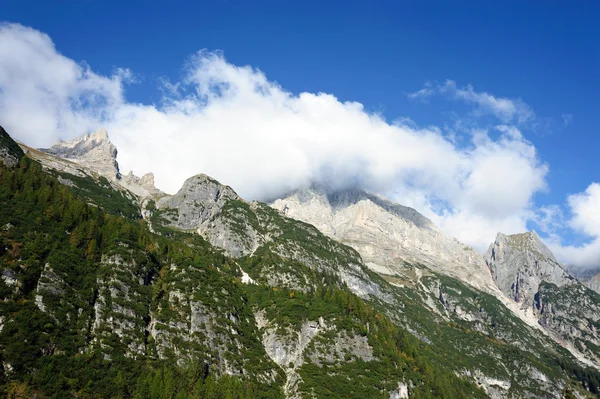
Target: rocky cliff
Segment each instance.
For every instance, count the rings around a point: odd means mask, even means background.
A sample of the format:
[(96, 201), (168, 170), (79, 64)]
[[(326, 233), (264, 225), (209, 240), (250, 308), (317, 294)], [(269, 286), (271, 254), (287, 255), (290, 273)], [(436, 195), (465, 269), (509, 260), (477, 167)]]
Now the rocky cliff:
[(559, 263), (551, 252), (541, 240), (535, 231), (526, 233), (511, 235), (498, 234), (494, 243), (490, 245), (485, 255), (486, 260), (495, 281), (501, 291), (525, 308), (531, 307), (540, 284), (543, 281), (554, 284), (560, 287), (567, 284), (576, 284), (577, 280), (570, 276)]
[(544, 329), (559, 342), (589, 363), (597, 366), (600, 359), (600, 337), (596, 329), (600, 321), (600, 295), (584, 286), (575, 278), (570, 275), (557, 260), (535, 231), (511, 235), (498, 234), (486, 253), (486, 261), (499, 288), (517, 303), (523, 311), (533, 314)]
[(385, 275), (393, 275), (402, 271), (404, 263), (420, 264), (432, 269), (460, 279), (477, 288), (492, 292), (497, 290), (483, 259), (476, 251), (453, 238), (446, 236), (428, 219), (415, 210), (358, 189), (352, 189), (330, 193), (315, 188), (296, 191), (287, 197), (273, 202), (272, 206), (287, 216), (312, 224), (325, 234), (357, 250), (371, 269)]
[(86, 167), (92, 169), (101, 175), (109, 179), (114, 180), (120, 178), (120, 174), (117, 161), (117, 148), (109, 140), (107, 131), (101, 128), (97, 131), (72, 140), (58, 142), (48, 149), (40, 149), (44, 152), (76, 163)]
[(107, 179), (114, 189), (129, 192), (139, 198), (141, 204), (145, 203), (147, 199), (156, 199), (165, 196), (163, 192), (155, 187), (154, 176), (151, 172), (141, 177), (136, 176), (130, 171), (127, 175), (122, 175), (117, 160), (118, 149), (110, 140), (107, 131), (101, 128), (97, 131), (68, 141), (59, 141), (48, 149), (32, 149), (23, 144), (22, 146), (29, 155), (48, 169), (85, 178), (97, 179), (99, 176)]
[[(447, 270), (455, 257), (428, 249), (418, 258), (403, 257), (401, 267), (380, 276), (367, 268), (359, 252), (323, 234), (313, 226), (287, 216), (290, 206), (279, 211), (261, 202), (245, 202), (234, 190), (203, 174), (190, 178), (176, 195), (143, 199), (119, 188), (121, 183), (96, 176), (96, 172), (78, 164), (30, 149), (28, 155), (44, 160), (45, 169), (27, 156), (16, 169), (0, 165), (0, 386), (0, 395), (28, 397), (228, 397), (245, 398), (356, 397), (426, 397), (559, 398), (571, 392), (585, 398), (600, 391), (600, 373), (579, 363), (567, 350), (518, 317), (493, 293), (478, 289), (469, 278), (467, 284)], [(406, 229), (421, 229), (441, 235), (429, 221), (412, 210), (360, 192), (328, 198), (333, 213), (347, 209), (356, 215), (345, 224), (360, 237), (381, 237), (368, 228), (374, 217), (379, 227), (397, 228), (384, 223), (386, 217)], [(575, 320), (594, 322), (594, 306), (587, 296), (542, 282), (536, 304), (542, 322), (570, 335)], [(438, 251), (458, 251), (449, 238), (439, 244), (424, 242)], [(410, 247), (392, 250), (418, 257), (418, 242), (412, 241)], [(72, 174), (47, 165), (76, 165)], [(593, 350), (589, 333), (579, 342)], [(354, 211), (362, 201), (366, 216)], [(573, 312), (583, 306), (587, 313)], [(412, 239), (422, 233), (411, 231)]]

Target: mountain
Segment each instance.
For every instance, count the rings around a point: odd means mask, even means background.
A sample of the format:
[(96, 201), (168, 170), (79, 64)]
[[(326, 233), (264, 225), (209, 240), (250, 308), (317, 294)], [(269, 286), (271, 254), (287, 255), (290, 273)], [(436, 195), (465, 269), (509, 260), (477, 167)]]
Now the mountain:
[(592, 364), (598, 364), (600, 360), (600, 336), (597, 331), (600, 326), (600, 295), (585, 286), (567, 272), (541, 240), (535, 231), (512, 235), (498, 234), (494, 243), (490, 245), (486, 255), (487, 263), (498, 286), (502, 291), (520, 305), (522, 309), (534, 315), (542, 326), (559, 342)]
[(531, 307), (534, 301), (534, 297), (537, 293), (539, 286), (542, 281), (553, 284), (559, 287), (570, 284), (576, 284), (577, 280), (569, 275), (558, 262), (552, 253), (543, 243), (535, 231), (526, 233), (510, 235), (498, 234), (494, 243), (490, 245), (485, 256), (493, 277), (500, 290), (520, 304), (525, 309)]
[[(472, 382), (435, 362), (435, 353), (390, 319), (388, 315), (353, 293), (382, 295), (355, 251), (322, 235), (314, 227), (286, 218), (264, 204), (243, 202), (234, 192), (205, 176), (192, 177), (184, 191), (196, 193), (195, 203), (185, 205), (182, 196), (173, 196), (169, 202), (119, 196), (122, 190), (100, 175), (75, 176), (49, 166), (70, 163), (36, 151), (46, 168), (26, 155), (15, 169), (0, 168), (0, 249), (0, 385), (3, 396), (16, 397), (283, 397), (315, 396), (320, 397), (405, 397), (405, 392), (420, 396), (484, 397), (484, 393)], [(224, 249), (212, 245), (200, 235), (170, 225), (178, 223), (167, 218), (173, 208), (185, 214), (188, 205), (201, 223), (206, 216), (230, 230), (229, 236), (242, 238), (248, 222), (259, 246), (250, 254), (231, 258)], [(137, 212), (124, 213), (120, 201), (126, 199)], [(173, 207), (156, 209), (157, 202)]]
[(116, 161), (117, 153), (117, 148), (109, 140), (107, 131), (104, 128), (97, 131), (69, 141), (60, 141), (48, 149), (41, 149), (41, 151), (73, 162), (93, 170), (105, 177), (112, 180), (120, 177), (118, 165)]
[(12, 139), (4, 129), (0, 125), (0, 163), (7, 167), (11, 168), (17, 165), (19, 161), (24, 155), (23, 151), (21, 149)]
[(325, 234), (357, 250), (371, 269), (385, 275), (393, 275), (402, 272), (405, 263), (423, 265), (434, 270), (457, 278), (477, 288), (490, 292), (497, 291), (496, 287), (482, 257), (470, 247), (442, 234), (432, 222), (412, 208), (402, 206), (375, 195), (356, 189), (352, 189), (329, 193), (318, 189), (312, 188), (296, 191), (286, 198), (273, 201), (272, 206), (288, 216), (314, 225)]
[[(413, 209), (396, 204), (378, 196), (356, 189), (351, 189), (329, 193), (324, 190), (311, 188), (294, 192), (285, 198), (274, 201), (271, 205), (287, 216), (313, 224), (325, 234), (356, 249), (361, 255), (368, 267), (399, 288), (397, 292), (409, 298), (420, 297), (420, 303), (406, 302), (406, 298), (398, 299), (406, 305), (425, 308), (455, 323), (469, 323), (472, 329), (481, 331), (535, 352), (540, 343), (534, 344), (531, 340), (534, 335), (549, 336), (558, 344), (565, 347), (586, 364), (598, 365), (595, 350), (583, 350), (574, 342), (550, 329), (546, 310), (535, 309), (523, 304), (528, 294), (533, 299), (533, 294), (524, 287), (518, 288), (519, 301), (514, 301), (515, 295), (506, 284), (511, 271), (527, 268), (535, 252), (507, 253), (505, 257), (511, 262), (489, 266), (483, 258), (472, 249), (452, 238), (446, 237), (426, 218)], [(543, 270), (530, 284), (544, 282), (562, 284), (578, 282), (562, 269), (552, 254), (535, 235), (531, 245), (527, 241), (509, 240), (515, 246), (519, 243), (536, 249), (535, 254), (548, 260), (540, 266)], [(496, 381), (485, 388), (488, 393), (504, 397), (518, 382), (518, 372), (513, 369), (508, 381), (488, 374), (485, 378)], [(422, 331), (431, 337), (431, 328), (422, 328), (433, 320), (416, 322), (412, 320), (402, 320), (415, 331)], [(505, 327), (524, 324), (523, 334), (505, 329)], [(477, 301), (466, 301), (461, 294), (467, 290), (472, 292)], [(463, 351), (477, 351), (477, 348), (468, 348), (462, 340), (451, 343), (462, 347)], [(482, 365), (486, 361), (479, 356), (473, 356), (471, 360)], [(503, 249), (513, 248), (500, 242), (503, 236), (499, 234), (498, 246)], [(512, 368), (497, 356), (496, 366), (503, 364), (508, 369)], [(479, 312), (464, 311), (477, 303)], [(450, 344), (447, 334), (438, 344)], [(486, 315), (502, 313), (502, 317), (491, 319)], [(586, 316), (580, 311), (577, 316), (580, 323)], [(527, 279), (521, 278), (521, 285), (527, 285)], [(493, 297), (482, 301), (486, 294)], [(471, 288), (463, 287), (466, 282)]]
[[(529, 398), (592, 397), (600, 392), (600, 372), (580, 362), (537, 323), (525, 322), (515, 301), (505, 297), (495, 285), (488, 268), (480, 270), (480, 258), (459, 257), (461, 245), (441, 234), (432, 224), (415, 211), (365, 193), (331, 198), (336, 212), (344, 206), (378, 215), (380, 228), (386, 216), (394, 222), (388, 228), (425, 229), (429, 232), (407, 231), (408, 244), (389, 248), (401, 255), (393, 263), (380, 254), (369, 259), (379, 260), (386, 273), (376, 274), (360, 252), (368, 246), (355, 241), (357, 250), (310, 224), (289, 217), (290, 206), (279, 211), (264, 203), (244, 201), (233, 189), (202, 173), (188, 179), (174, 196), (126, 189), (123, 176), (106, 177), (90, 167), (21, 145), (27, 153), (18, 160), (18, 168), (0, 165), (0, 391), (7, 397), (238, 398), (314, 397), (459, 398)], [(355, 238), (370, 230), (354, 222), (347, 225)], [(471, 281), (464, 270), (470, 270), (478, 277)], [(548, 287), (543, 298), (557, 294)], [(568, 302), (543, 299), (543, 304)], [(406, 233), (389, 231), (389, 238)], [(357, 206), (365, 198), (372, 203)]]

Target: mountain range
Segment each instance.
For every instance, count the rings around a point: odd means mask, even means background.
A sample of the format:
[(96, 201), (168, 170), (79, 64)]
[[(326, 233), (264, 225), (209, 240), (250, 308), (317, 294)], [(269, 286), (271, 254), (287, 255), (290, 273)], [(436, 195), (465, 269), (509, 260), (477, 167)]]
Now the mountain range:
[(600, 296), (596, 277), (580, 280), (559, 263), (535, 231), (512, 235), (499, 234), (484, 255), (442, 232), (419, 212), (358, 188), (331, 191), (319, 186), (303, 187), (269, 204), (241, 199), (235, 190), (202, 173), (189, 178), (174, 196), (155, 188), (153, 175), (122, 174), (117, 163), (117, 150), (103, 129), (71, 141), (62, 141), (47, 149), (34, 149), (15, 141), (0, 128), (0, 297), (0, 384), (7, 397), (245, 397), (528, 398), (596, 397), (600, 391)]

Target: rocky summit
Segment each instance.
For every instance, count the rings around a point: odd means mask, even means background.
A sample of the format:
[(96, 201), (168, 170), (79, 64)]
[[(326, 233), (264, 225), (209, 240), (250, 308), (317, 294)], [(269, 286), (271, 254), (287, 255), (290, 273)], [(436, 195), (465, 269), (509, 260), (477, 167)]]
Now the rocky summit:
[(535, 230), (527, 233), (510, 235), (498, 234), (494, 243), (492, 243), (485, 254), (486, 262), (496, 283), (502, 292), (526, 308), (531, 307), (535, 296), (542, 281), (553, 284), (559, 287), (569, 284), (576, 284), (577, 280), (569, 275), (558, 262), (552, 253), (541, 240)]
[(519, 305), (522, 310), (532, 315), (547, 332), (581, 359), (597, 367), (600, 359), (600, 336), (597, 331), (600, 321), (600, 294), (588, 288), (566, 271), (543, 242), (535, 231), (512, 235), (498, 234), (494, 243), (490, 245), (485, 257), (486, 261), (499, 288)]
[(107, 131), (101, 128), (97, 131), (69, 141), (59, 141), (51, 147), (47, 149), (40, 149), (44, 152), (64, 159), (69, 160), (86, 167), (92, 169), (101, 175), (111, 179), (116, 179), (120, 177), (120, 174), (117, 161), (117, 148), (109, 140)]
[(356, 249), (361, 255), (369, 267), (376, 272), (391, 276), (403, 270), (405, 264), (420, 264), (435, 270), (458, 278), (477, 288), (492, 292), (497, 291), (489, 271), (482, 257), (475, 250), (453, 238), (445, 236), (432, 222), (414, 209), (397, 204), (381, 197), (358, 189), (351, 189), (329, 193), (321, 189), (310, 188), (296, 191), (285, 198), (274, 201), (272, 206), (288, 216), (314, 225), (325, 234)]
[(232, 188), (202, 173), (189, 178), (174, 196), (156, 190), (152, 175), (119, 174), (116, 149), (104, 130), (40, 151), (15, 142), (0, 128), (0, 356), (0, 397), (21, 398), (464, 398), (593, 398), (600, 393), (599, 347), (600, 296), (568, 274), (534, 232), (512, 236), (499, 235), (485, 257), (443, 233), (419, 212), (358, 189), (329, 192), (315, 188), (297, 191), (271, 204), (243, 200)]

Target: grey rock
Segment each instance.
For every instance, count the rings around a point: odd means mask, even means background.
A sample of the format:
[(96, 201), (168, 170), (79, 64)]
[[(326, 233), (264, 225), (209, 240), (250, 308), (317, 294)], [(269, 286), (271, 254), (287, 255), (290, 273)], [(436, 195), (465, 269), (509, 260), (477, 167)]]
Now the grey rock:
[(18, 163), (18, 158), (13, 154), (6, 148), (2, 147), (0, 147), (0, 162), (2, 162), (6, 167), (11, 168), (15, 167)]
[(126, 188), (141, 198), (152, 197), (160, 197), (165, 196), (163, 192), (155, 187), (154, 174), (149, 172), (141, 177), (135, 176), (131, 170), (127, 175), (122, 176), (119, 182), (120, 185)]
[(526, 309), (531, 306), (540, 284), (543, 281), (561, 286), (568, 284), (576, 284), (577, 280), (570, 276), (559, 263), (551, 252), (543, 243), (535, 231), (526, 233), (511, 235), (498, 234), (494, 243), (490, 245), (485, 255), (486, 262), (499, 289)]
[(497, 290), (483, 259), (476, 251), (455, 239), (446, 236), (428, 219), (414, 209), (396, 204), (382, 197), (357, 189), (328, 193), (322, 189), (311, 188), (296, 191), (287, 197), (273, 202), (271, 206), (287, 216), (312, 224), (325, 234), (357, 250), (369, 268), (383, 275), (396, 275), (402, 273), (406, 263), (421, 264), (435, 270), (460, 279), (479, 289), (497, 294)]
[(586, 287), (567, 272), (541, 240), (535, 231), (521, 234), (507, 235), (499, 233), (494, 243), (490, 245), (486, 255), (486, 261), (499, 288), (517, 303), (521, 309), (536, 318), (540, 326), (557, 342), (570, 351), (582, 362), (599, 368), (600, 354), (597, 349), (600, 345), (600, 338), (596, 326), (600, 321), (600, 295)]
[(101, 128), (97, 131), (69, 141), (59, 141), (51, 147), (47, 149), (40, 149), (40, 151), (71, 161), (91, 169), (103, 176), (111, 180), (115, 180), (121, 178), (117, 161), (117, 149), (114, 144), (110, 142), (107, 131)]
[(157, 204), (159, 208), (176, 209), (178, 213), (176, 220), (173, 221), (175, 226), (181, 229), (188, 230), (196, 229), (214, 218), (220, 212), (226, 201), (231, 199), (240, 200), (239, 196), (229, 187), (221, 184), (217, 181), (204, 174), (200, 174), (187, 179), (184, 183), (182, 187), (175, 195), (161, 199)]

